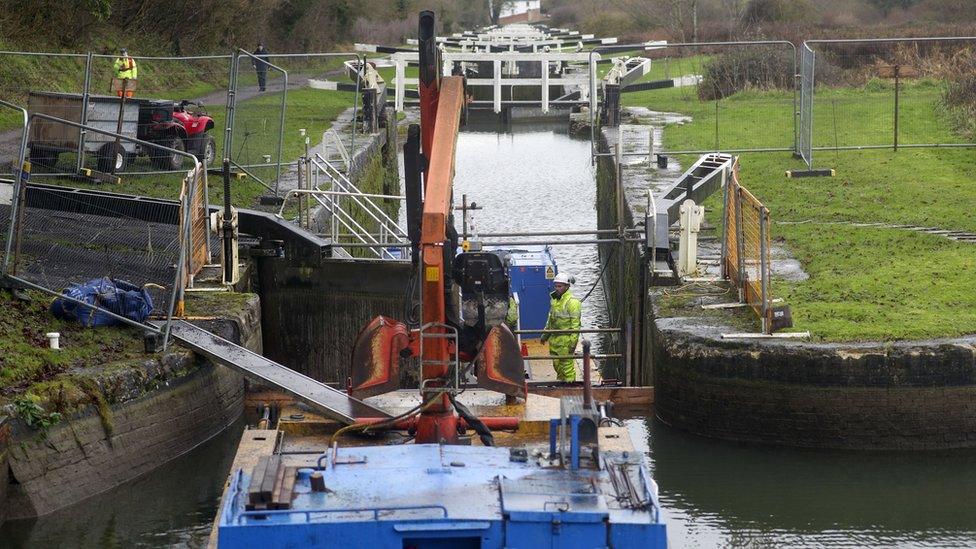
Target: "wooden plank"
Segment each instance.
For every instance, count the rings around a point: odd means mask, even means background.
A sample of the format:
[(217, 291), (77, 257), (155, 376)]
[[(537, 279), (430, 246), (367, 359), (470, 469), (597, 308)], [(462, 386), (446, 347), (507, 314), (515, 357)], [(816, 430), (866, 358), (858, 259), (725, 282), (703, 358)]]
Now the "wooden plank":
[(266, 504), (271, 502), (276, 480), (279, 472), (281, 458), (277, 454), (268, 458), (267, 467), (264, 472), (264, 476), (259, 481), (257, 477), (251, 479), (252, 486), (256, 482), (260, 482), (260, 493), (261, 501)]
[(279, 462), (277, 467), (271, 495), (269, 509), (278, 509), (277, 503), (280, 499), (280, 492), (283, 484), (285, 471), (286, 469), (280, 462), (280, 456), (279, 458)]
[(297, 477), (298, 467), (292, 466), (282, 468), (283, 473), (282, 482), (272, 503), (274, 509), (290, 509), (293, 492)]
[(252, 470), (250, 484), (248, 488), (248, 500), (249, 504), (254, 505), (264, 502), (261, 493), (261, 489), (262, 481), (267, 471), (269, 463), (270, 456), (263, 456), (258, 459), (257, 463)]

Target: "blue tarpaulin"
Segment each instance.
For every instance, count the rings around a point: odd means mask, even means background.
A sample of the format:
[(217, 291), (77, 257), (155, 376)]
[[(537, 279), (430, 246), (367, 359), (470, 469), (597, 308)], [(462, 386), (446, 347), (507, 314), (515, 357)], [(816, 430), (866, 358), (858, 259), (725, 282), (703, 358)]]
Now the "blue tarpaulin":
[(60, 319), (75, 320), (86, 326), (109, 326), (123, 323), (105, 312), (106, 310), (123, 317), (139, 322), (144, 322), (153, 311), (153, 302), (148, 290), (125, 281), (112, 279), (105, 277), (70, 286), (63, 291), (64, 295), (87, 304), (83, 305), (74, 301), (60, 297), (55, 299), (51, 306), (51, 312)]

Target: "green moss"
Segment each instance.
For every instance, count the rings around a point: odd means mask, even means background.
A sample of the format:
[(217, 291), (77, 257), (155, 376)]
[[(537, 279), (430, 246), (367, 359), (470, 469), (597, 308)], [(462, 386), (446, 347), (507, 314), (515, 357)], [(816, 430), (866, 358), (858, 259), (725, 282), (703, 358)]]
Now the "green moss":
[(111, 438), (114, 428), (114, 416), (107, 399), (96, 381), (91, 377), (83, 375), (62, 375), (53, 380), (36, 383), (29, 389), (28, 397), (34, 401), (46, 403), (47, 407), (64, 416), (80, 412), (91, 406), (95, 408), (107, 437)]
[[(47, 311), (51, 298), (44, 293), (30, 292), (31, 302), (14, 299), (7, 291), (0, 291), (0, 396), (0, 404), (6, 398), (23, 393), (35, 384), (54, 379), (60, 374), (70, 370), (84, 369), (116, 360), (143, 356), (141, 334), (133, 328), (108, 327), (86, 328), (77, 323), (58, 320)], [(48, 340), (44, 335), (49, 332), (59, 332), (61, 349), (56, 351), (48, 348)]]
[(255, 295), (250, 293), (226, 292), (195, 292), (188, 293), (185, 303), (185, 311), (188, 316), (201, 316), (231, 318), (237, 317), (244, 311), (247, 304)]

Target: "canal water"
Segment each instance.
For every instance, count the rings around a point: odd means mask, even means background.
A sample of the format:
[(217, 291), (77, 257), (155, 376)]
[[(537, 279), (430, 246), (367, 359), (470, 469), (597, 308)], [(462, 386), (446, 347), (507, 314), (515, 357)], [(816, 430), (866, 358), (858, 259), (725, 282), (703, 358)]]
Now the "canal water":
[[(483, 209), (469, 212), (469, 232), (476, 235), (484, 233), (597, 230), (595, 167), (591, 165), (589, 140), (570, 139), (567, 120), (544, 123), (539, 122), (506, 124), (495, 118), (472, 114), (459, 136), (456, 155), (455, 202), (459, 203), (463, 195)], [(576, 277), (572, 291), (577, 298), (583, 299), (582, 324), (584, 328), (606, 327), (608, 317), (602, 284), (598, 284), (600, 264), (596, 244), (553, 244), (552, 253), (560, 271)], [(547, 240), (556, 243), (560, 241), (594, 239), (595, 235), (566, 237), (484, 238), (484, 241)], [(455, 223), (460, 233), (461, 221), (458, 215)], [(596, 351), (600, 341), (594, 341)]]
[[(659, 488), (672, 547), (976, 547), (976, 452), (867, 453), (795, 449), (715, 441), (674, 430), (649, 417), (626, 420), (626, 424), (646, 455)], [(117, 548), (130, 547), (204, 547), (242, 427), (240, 423), (194, 451), (147, 476), (37, 521), (9, 523), (0, 530), (0, 548), (41, 547)], [(474, 122), (458, 137), (457, 192), (484, 206), (473, 221), (478, 232), (573, 229), (596, 226), (594, 176), (589, 160), (589, 143), (569, 138), (564, 124), (499, 126)], [(577, 276), (577, 288), (588, 289), (599, 273), (595, 247), (557, 246), (554, 253), (561, 267)], [(584, 326), (603, 325), (607, 318), (599, 285), (584, 307)]]

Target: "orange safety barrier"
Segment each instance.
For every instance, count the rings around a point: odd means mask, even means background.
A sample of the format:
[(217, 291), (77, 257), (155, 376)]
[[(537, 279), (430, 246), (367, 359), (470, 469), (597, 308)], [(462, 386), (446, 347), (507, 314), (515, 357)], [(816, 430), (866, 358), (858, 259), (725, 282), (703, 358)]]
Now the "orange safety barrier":
[(190, 218), (190, 228), (188, 236), (183, 224), (185, 215), (181, 207), (180, 220), (181, 239), (188, 238), (185, 270), (184, 287), (188, 285), (190, 276), (198, 274), (209, 261), (208, 222), (208, 213), (206, 196), (207, 180), (207, 174), (202, 164), (189, 172), (183, 182), (181, 193), (181, 204), (187, 204), (185, 198), (192, 188), (192, 194), (189, 198)]
[(739, 160), (736, 159), (724, 193), (724, 237), (722, 249), (722, 274), (738, 289), (740, 302), (747, 303), (761, 319), (763, 333), (771, 333), (778, 326), (774, 326), (774, 312), (770, 287), (771, 272), (770, 251), (770, 223), (769, 210), (739, 182)]

